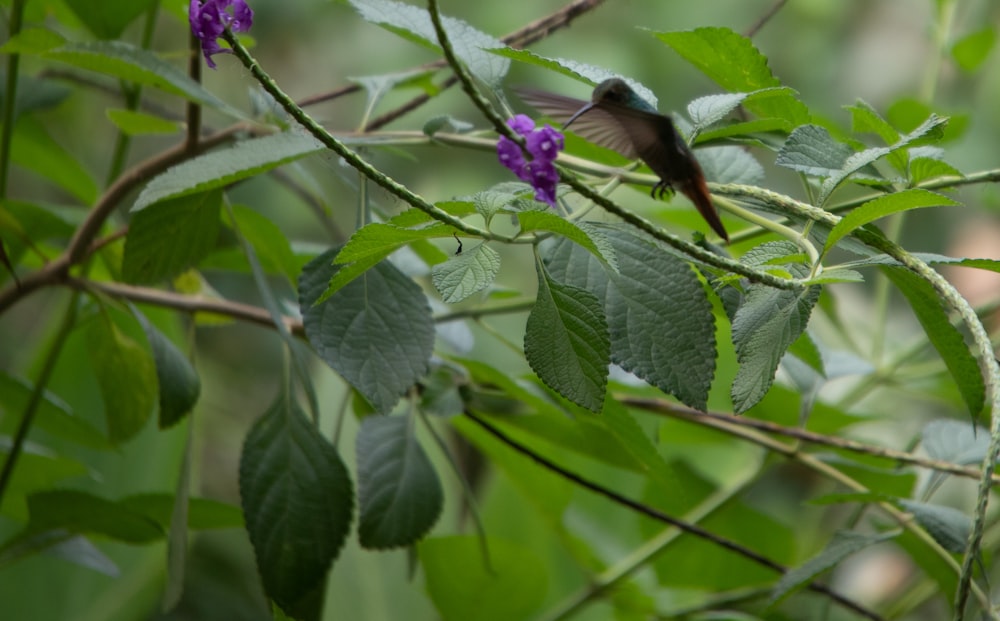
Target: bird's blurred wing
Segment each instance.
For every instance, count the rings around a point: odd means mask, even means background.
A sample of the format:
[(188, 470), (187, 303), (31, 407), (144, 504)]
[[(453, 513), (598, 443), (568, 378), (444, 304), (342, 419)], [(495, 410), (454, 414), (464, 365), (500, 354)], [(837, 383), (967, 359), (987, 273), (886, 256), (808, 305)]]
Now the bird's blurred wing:
[[(568, 129), (593, 143), (615, 151), (630, 159), (636, 159), (639, 155), (628, 133), (613, 115), (600, 107), (593, 107), (576, 119)], [(585, 101), (534, 89), (520, 88), (514, 90), (522, 100), (553, 120), (563, 125), (582, 109), (591, 104)]]

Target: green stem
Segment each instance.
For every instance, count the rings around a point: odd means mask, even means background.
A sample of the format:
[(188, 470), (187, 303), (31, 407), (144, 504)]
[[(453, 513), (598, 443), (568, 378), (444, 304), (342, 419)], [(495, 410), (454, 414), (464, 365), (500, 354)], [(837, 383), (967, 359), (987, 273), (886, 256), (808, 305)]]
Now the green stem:
[[(877, 327), (872, 335), (872, 343), (870, 355), (872, 363), (877, 367), (881, 367), (884, 348), (889, 316), (889, 296), (891, 288), (889, 279), (880, 273), (880, 277), (877, 279), (874, 300), (874, 315), (877, 320), (873, 323)], [(889, 239), (897, 240), (904, 221), (904, 213), (897, 213), (889, 217), (886, 235)]]
[(16, 465), (25, 443), (44, 395), (45, 389), (51, 377), (64, 345), (76, 322), (76, 311), (80, 296), (80, 291), (74, 291), (71, 295), (67, 309), (63, 316), (63, 320), (45, 357), (41, 371), (30, 396), (16, 431), (12, 445), (0, 473), (0, 505), (8, 487)]
[[(10, 156), (12, 137), (14, 129), (15, 116), (17, 101), (17, 87), (20, 57), (19, 53), (13, 53), (8, 55), (6, 87), (4, 97), (3, 123), (2, 132), (0, 136), (0, 200), (5, 200), (7, 196), (8, 175), (10, 166)], [(11, 9), (9, 27), (9, 38), (15, 37), (21, 30), (24, 10), (27, 0), (14, 0)]]
[(443, 222), (469, 235), (491, 240), (510, 242), (514, 238), (478, 228), (442, 210), (375, 168), (322, 127), (309, 115), (296, 105), (292, 99), (285, 93), (280, 88), (234, 36), (227, 31), (224, 36), (231, 47), (235, 56), (239, 59), (266, 91), (282, 106), (285, 111), (322, 144), (336, 153), (350, 165), (388, 192), (414, 207), (423, 211), (436, 220)]

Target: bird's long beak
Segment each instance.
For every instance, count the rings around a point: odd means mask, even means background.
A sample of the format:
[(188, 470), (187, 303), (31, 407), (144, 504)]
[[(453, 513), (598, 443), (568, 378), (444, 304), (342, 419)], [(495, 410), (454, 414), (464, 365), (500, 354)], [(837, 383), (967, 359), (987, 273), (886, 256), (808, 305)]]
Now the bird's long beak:
[(588, 103), (588, 104), (579, 109), (576, 113), (572, 115), (570, 119), (562, 126), (564, 130), (578, 118), (582, 115), (594, 108), (595, 104), (593, 103)]

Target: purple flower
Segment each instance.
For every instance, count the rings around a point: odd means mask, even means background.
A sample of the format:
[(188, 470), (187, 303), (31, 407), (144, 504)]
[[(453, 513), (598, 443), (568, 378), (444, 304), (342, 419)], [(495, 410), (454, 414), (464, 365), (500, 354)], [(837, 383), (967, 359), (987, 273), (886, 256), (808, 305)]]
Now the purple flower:
[(212, 68), (217, 67), (211, 56), (220, 53), (232, 53), (229, 49), (221, 47), (217, 42), (227, 28), (234, 32), (247, 32), (252, 24), (253, 12), (244, 0), (190, 0), (189, 11), (189, 20), (192, 31), (201, 42), (202, 50), (208, 66)]
[(523, 181), (530, 184), (535, 190), (535, 199), (554, 207), (559, 177), (553, 162), (564, 145), (562, 134), (548, 125), (536, 130), (534, 121), (525, 115), (518, 114), (508, 121), (508, 126), (525, 139), (525, 148), (532, 159), (527, 162), (520, 145), (504, 136), (500, 137), (497, 146), (498, 160)]

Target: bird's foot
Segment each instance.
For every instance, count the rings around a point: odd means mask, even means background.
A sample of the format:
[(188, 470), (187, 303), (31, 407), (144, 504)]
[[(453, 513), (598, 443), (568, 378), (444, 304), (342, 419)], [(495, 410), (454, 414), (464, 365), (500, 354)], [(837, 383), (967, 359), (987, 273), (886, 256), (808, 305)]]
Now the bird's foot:
[(665, 195), (673, 196), (674, 190), (670, 182), (660, 180), (653, 188), (651, 192), (651, 197), (655, 199), (663, 199)]

